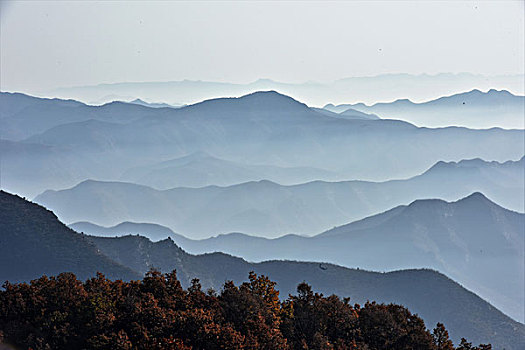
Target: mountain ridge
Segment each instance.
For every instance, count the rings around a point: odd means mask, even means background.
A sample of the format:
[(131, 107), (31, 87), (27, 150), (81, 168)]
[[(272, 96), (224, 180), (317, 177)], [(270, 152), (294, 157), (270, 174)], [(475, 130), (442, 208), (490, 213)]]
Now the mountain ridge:
[[(378, 291), (367, 299), (392, 302), (403, 296), (404, 304), (416, 312), (430, 324), (435, 322), (432, 314), (436, 312), (430, 304), (438, 304), (441, 308), (447, 309), (438, 296), (447, 293), (449, 302), (461, 294), (463, 298), (470, 299), (476, 295), (458, 286), (451, 290), (444, 286), (454, 282), (447, 277), (431, 270), (410, 270), (380, 274), (368, 271), (344, 268), (331, 264), (323, 264), (323, 269), (319, 268), (319, 263), (309, 263), (286, 261), (268, 261), (256, 264), (250, 264), (241, 259), (220, 253), (213, 253), (195, 256), (189, 255), (168, 239), (155, 243), (149, 242), (140, 236), (126, 236), (119, 238), (91, 238), (105, 253), (112, 257), (119, 257), (124, 260), (132, 258), (138, 268), (144, 269), (148, 266), (155, 266), (163, 271), (176, 267), (183, 285), (189, 285), (188, 275), (197, 275), (204, 287), (218, 288), (224, 280), (232, 280), (237, 283), (245, 279), (245, 275), (250, 269), (259, 274), (263, 274), (276, 281), (282, 295), (293, 292), (296, 282), (305, 281), (324, 294), (350, 295), (354, 302), (362, 303), (367, 300), (362, 296), (370, 290)], [(503, 343), (508, 349), (518, 338), (511, 340), (497, 339), (492, 335), (502, 333), (513, 334), (525, 326), (513, 321), (502, 321), (507, 318), (487, 303), (486, 304), (466, 307), (484, 313), (490, 310), (496, 311), (507, 330), (485, 330), (485, 334), (472, 335), (472, 330), (465, 330), (474, 324), (464, 319), (451, 320), (448, 311), (441, 312), (439, 317), (446, 317), (443, 321), (451, 331), (451, 336), (458, 342), (457, 334), (462, 331), (471, 340), (478, 342), (488, 338), (497, 346)], [(432, 303), (422, 302), (419, 296), (420, 292), (433, 294)], [(494, 327), (498, 323), (483, 319), (481, 327)], [(407, 288), (400, 291), (396, 280), (403, 280)], [(225, 276), (225, 265), (236, 273)], [(186, 270), (183, 266), (192, 266), (194, 270)], [(465, 314), (457, 309), (454, 315)], [(294, 278), (284, 277), (291, 274)], [(146, 260), (142, 261), (143, 256)]]
[(383, 118), (403, 119), (419, 126), (434, 127), (444, 127), (448, 125), (467, 126), (471, 128), (482, 129), (493, 127), (500, 127), (506, 129), (524, 129), (524, 124), (522, 116), (525, 112), (525, 95), (515, 95), (506, 90), (491, 89), (485, 92), (474, 89), (465, 92), (448, 95), (422, 102), (413, 102), (407, 99), (400, 99), (390, 102), (380, 102), (368, 105), (362, 103), (337, 105), (327, 104), (324, 108), (336, 112), (351, 108), (367, 113), (374, 113)]
[(490, 88), (511, 89), (517, 93), (523, 93), (523, 74), (504, 76), (486, 76), (467, 73), (430, 75), (394, 74), (383, 74), (372, 76), (350, 77), (328, 82), (311, 82), (294, 83), (277, 81), (270, 79), (261, 79), (246, 83), (235, 83), (211, 81), (191, 80), (144, 82), (125, 82), (87, 86), (79, 86), (68, 88), (60, 88), (48, 93), (53, 95), (79, 98), (83, 100), (97, 100), (103, 96), (111, 94), (136, 96), (149, 100), (159, 100), (170, 101), (173, 96), (177, 96), (181, 103), (190, 103), (215, 96), (237, 96), (263, 89), (272, 89), (281, 91), (286, 94), (297, 96), (315, 106), (321, 106), (331, 100), (343, 104), (351, 95), (353, 101), (365, 101), (369, 103), (376, 101), (389, 101), (401, 98), (408, 97), (419, 101), (428, 100), (462, 91), (471, 90), (476, 87), (485, 90)]
[[(182, 283), (187, 286), (191, 278), (198, 276), (203, 286), (219, 288), (225, 280), (244, 281), (248, 271), (264, 274), (276, 281), (283, 294), (294, 289), (298, 283), (304, 280), (311, 284), (315, 290), (325, 293), (352, 297), (355, 302), (364, 302), (367, 298), (381, 302), (397, 302), (410, 308), (430, 324), (440, 321), (445, 323), (451, 331), (451, 336), (457, 341), (460, 334), (476, 342), (488, 342), (511, 349), (519, 345), (525, 331), (525, 326), (513, 321), (491, 305), (443, 275), (431, 270), (411, 270), (385, 274), (349, 269), (329, 264), (311, 263), (272, 261), (256, 264), (251, 264), (242, 259), (219, 253), (195, 256), (187, 254), (170, 239), (154, 243), (142, 236), (127, 236), (119, 238), (104, 238), (81, 235), (66, 229), (64, 237), (79, 237), (96, 245), (100, 253), (95, 264), (106, 261), (116, 266), (126, 266), (140, 273), (154, 266), (166, 272), (177, 268)], [(56, 225), (64, 227), (51, 212), (37, 205), (8, 194), (0, 192), (3, 218), (0, 223), (16, 228), (18, 236), (31, 232), (37, 237)], [(25, 244), (19, 244), (20, 240), (16, 238), (0, 246), (5, 249), (0, 258), (12, 261), (14, 253), (20, 257), (17, 269), (29, 269), (23, 274), (17, 273), (18, 277), (53, 272), (45, 269), (45, 265), (32, 263), (35, 253)], [(92, 249), (70, 249), (61, 244), (55, 252), (62, 255), (67, 252), (78, 258)], [(94, 274), (98, 267), (84, 275), (79, 273), (79, 269), (85, 268), (86, 264), (77, 264), (72, 269), (60, 264), (59, 268), (74, 272), (84, 278)], [(18, 203), (29, 210), (20, 212), (13, 202)], [(39, 249), (43, 248), (48, 241), (39, 239)], [(3, 227), (0, 231), (3, 238), (7, 232), (14, 232)], [(35, 216), (34, 212), (47, 212), (44, 217)], [(9, 271), (3, 270), (1, 274), (2, 278), (8, 277)], [(128, 271), (121, 268), (115, 277)], [(136, 274), (130, 274), (126, 277), (133, 279)], [(35, 223), (33, 230), (27, 223)]]
[[(501, 160), (517, 157), (522, 144), (523, 130), (473, 130), (466, 128), (443, 128), (439, 129), (419, 128), (405, 121), (337, 118), (318, 112), (291, 98), (275, 92), (261, 92), (234, 99), (219, 99), (177, 109), (151, 108), (129, 104), (113, 104), (99, 107), (87, 106), (68, 108), (52, 103), (50, 109), (45, 108), (50, 102), (40, 101), (31, 109), (3, 119), (4, 134), (20, 144), (32, 142), (55, 148), (67, 156), (58, 158), (53, 152), (33, 158), (20, 156), (15, 150), (3, 152), (4, 172), (3, 181), (12, 191), (32, 197), (46, 189), (71, 186), (73, 181), (91, 178), (115, 180), (130, 168), (150, 164), (153, 159), (164, 161), (200, 151), (233, 161), (284, 167), (311, 167), (339, 174), (347, 178), (363, 178), (376, 181), (404, 177), (419, 171), (441, 159), (448, 159), (453, 154), (455, 160), (478, 157)], [(61, 164), (51, 169), (43, 167), (41, 176), (33, 175), (32, 166), (36, 162)], [(56, 186), (57, 179), (66, 178), (63, 186)], [(89, 122), (87, 132), (85, 121), (93, 119), (99, 122)], [(31, 193), (23, 191), (26, 187), (31, 189)], [(375, 165), (381, 163), (381, 170)]]
[[(523, 261), (525, 214), (514, 212), (500, 207), (481, 193), (475, 192), (459, 200), (450, 202), (437, 199), (416, 200), (407, 205), (398, 206), (381, 213), (311, 236), (286, 235), (271, 239), (238, 233), (221, 234), (202, 240), (195, 240), (164, 230), (164, 238), (170, 235), (177, 244), (190, 253), (197, 254), (220, 251), (255, 262), (271, 259), (304, 260), (333, 263), (349, 267), (361, 267), (369, 270), (388, 271), (413, 267), (432, 268), (450, 276), (478, 294), (483, 296), (516, 319), (522, 320), (524, 315), (519, 312), (525, 303), (523, 296)], [(120, 235), (130, 233), (148, 236), (148, 230), (146, 225), (142, 230), (138, 228), (131, 231), (112, 232)], [(99, 234), (108, 230), (89, 231), (80, 225), (70, 225), (82, 229), (87, 234)], [(352, 247), (361, 247), (356, 252)]]
[[(35, 201), (54, 209), (62, 220), (69, 224), (78, 221), (87, 221), (104, 226), (112, 226), (124, 221), (145, 222), (154, 222), (193, 238), (209, 237), (220, 233), (239, 232), (269, 237), (274, 237), (289, 233), (314, 234), (384, 211), (401, 204), (409, 204), (416, 199), (427, 198), (438, 198), (446, 200), (457, 200), (474, 192), (481, 192), (504, 207), (521, 212), (525, 211), (521, 194), (525, 188), (523, 159), (507, 163), (492, 163), (484, 162), (471, 168), (449, 166), (430, 169), (422, 174), (402, 180), (391, 180), (384, 182), (352, 181), (331, 182), (315, 181), (294, 185), (282, 185), (268, 181), (254, 181), (228, 186), (181, 187), (159, 190), (146, 186), (123, 182), (90, 180), (82, 182), (68, 189), (47, 191), (35, 197)], [(100, 209), (105, 207), (111, 208), (111, 217)], [(197, 219), (203, 211), (209, 214), (204, 218)], [(77, 203), (77, 208), (73, 207), (67, 203)], [(132, 199), (141, 197), (141, 203)], [(86, 208), (85, 201), (93, 204)], [(151, 210), (154, 203), (157, 210)]]
[(6, 279), (11, 282), (26, 281), (37, 278), (44, 274), (57, 274), (61, 272), (74, 270), (80, 278), (86, 278), (93, 275), (98, 271), (104, 273), (112, 278), (126, 278), (131, 279), (141, 277), (137, 273), (126, 267), (116, 263), (105, 256), (82, 235), (75, 232), (60, 222), (52, 212), (40, 206), (15, 195), (0, 190), (0, 243), (0, 278), (3, 283)]

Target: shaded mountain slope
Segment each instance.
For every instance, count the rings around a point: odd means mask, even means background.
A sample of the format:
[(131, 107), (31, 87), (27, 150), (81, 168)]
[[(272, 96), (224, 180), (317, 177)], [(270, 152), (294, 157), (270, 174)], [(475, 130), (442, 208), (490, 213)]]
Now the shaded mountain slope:
[(44, 274), (55, 275), (61, 272), (74, 272), (79, 278), (84, 279), (95, 275), (99, 271), (113, 278), (133, 279), (140, 278), (140, 275), (126, 267), (116, 263), (105, 256), (84, 236), (73, 231), (60, 222), (53, 213), (37, 205), (0, 190), (0, 279), (3, 283), (6, 279), (11, 282), (26, 281), (37, 278)]

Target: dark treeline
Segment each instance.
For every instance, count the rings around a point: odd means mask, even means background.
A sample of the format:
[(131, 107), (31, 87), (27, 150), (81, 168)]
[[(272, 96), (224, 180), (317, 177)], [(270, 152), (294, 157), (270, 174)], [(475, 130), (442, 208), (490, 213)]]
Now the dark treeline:
[[(298, 285), (297, 295), (291, 295), (284, 301), (280, 301), (274, 282), (250, 272), (249, 281), (237, 286), (227, 281), (220, 293), (210, 290), (204, 292), (196, 278), (186, 291), (181, 286), (175, 272), (165, 274), (152, 270), (142, 280), (128, 282), (108, 280), (101, 274), (84, 282), (78, 280), (74, 274), (63, 273), (56, 277), (42, 277), (29, 283), (13, 284), (6, 282), (0, 294), (0, 342), (23, 348), (42, 349), (302, 349), (390, 349), (414, 349), (455, 350), (444, 326), (439, 323), (431, 334), (421, 319), (402, 306), (367, 303), (363, 306), (351, 305), (349, 298), (342, 299), (334, 295), (327, 297), (312, 291), (310, 286), (305, 283)], [(464, 339), (457, 349), (466, 350), (470, 349), (485, 350), (491, 349), (490, 345), (473, 346)]]

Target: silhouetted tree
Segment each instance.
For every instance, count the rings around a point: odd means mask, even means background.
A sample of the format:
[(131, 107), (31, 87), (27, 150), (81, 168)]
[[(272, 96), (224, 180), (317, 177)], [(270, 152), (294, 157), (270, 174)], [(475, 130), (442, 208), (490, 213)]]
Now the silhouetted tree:
[(437, 350), (454, 350), (454, 347), (452, 342), (449, 338), (449, 336), (448, 332), (442, 323), (437, 323), (437, 324), (433, 331), (433, 336), (435, 344), (437, 348)]

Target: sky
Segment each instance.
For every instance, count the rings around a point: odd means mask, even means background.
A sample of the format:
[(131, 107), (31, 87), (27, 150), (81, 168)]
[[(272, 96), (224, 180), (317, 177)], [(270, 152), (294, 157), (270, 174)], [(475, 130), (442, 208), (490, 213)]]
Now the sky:
[(159, 1), (155, 2), (91, 1), (2, 1), (0, 17), (0, 89), (4, 91), (36, 92), (62, 87), (118, 82), (192, 80), (221, 81), (247, 83), (262, 78), (295, 83), (309, 81), (327, 82), (346, 77), (374, 75), (388, 73), (435, 74), (441, 72), (468, 72), (489, 75), (524, 73), (524, 1), (441, 1), (415, 2), (411, 1), (283, 2), (199, 2)]

